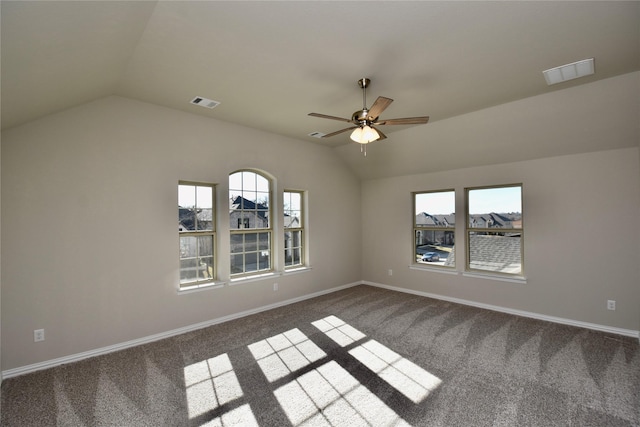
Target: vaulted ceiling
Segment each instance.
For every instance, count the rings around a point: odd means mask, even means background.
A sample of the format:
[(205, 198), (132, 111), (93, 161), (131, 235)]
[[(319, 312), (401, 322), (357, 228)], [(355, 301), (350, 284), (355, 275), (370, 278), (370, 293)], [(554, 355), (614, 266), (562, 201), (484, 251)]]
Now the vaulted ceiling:
[[(321, 140), (307, 135), (312, 132), (331, 133), (346, 124), (307, 116), (310, 111), (347, 118), (362, 106), (362, 93), (356, 82), (364, 76), (372, 80), (367, 96), (369, 106), (378, 95), (395, 99), (383, 114), (384, 118), (430, 115), (430, 123), (526, 98), (640, 70), (640, 2), (493, 2), (303, 1), (299, 2), (205, 1), (102, 1), (80, 2), (52, 1), (1, 1), (2, 129), (6, 129), (55, 112), (109, 95), (122, 96), (320, 144), (339, 146), (349, 143), (349, 132)], [(588, 58), (595, 58), (596, 75), (553, 86), (546, 85), (542, 70)], [(214, 110), (189, 104), (196, 95), (221, 102)], [(384, 127), (389, 139), (407, 126)]]

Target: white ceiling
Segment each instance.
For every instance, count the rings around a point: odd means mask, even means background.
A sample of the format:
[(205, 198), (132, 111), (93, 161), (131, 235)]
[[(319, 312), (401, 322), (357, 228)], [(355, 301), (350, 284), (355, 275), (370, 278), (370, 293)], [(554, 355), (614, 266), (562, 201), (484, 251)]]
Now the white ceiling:
[[(430, 115), (430, 123), (529, 97), (640, 70), (640, 2), (558, 2), (494, 2), (302, 1), (298, 2), (146, 1), (39, 2), (1, 1), (2, 129), (12, 127), (51, 113), (109, 95), (119, 95), (333, 147), (349, 143), (348, 132), (325, 140), (306, 136), (313, 131), (328, 133), (348, 126), (344, 123), (307, 116), (310, 111), (347, 118), (362, 106), (362, 94), (356, 82), (363, 76), (373, 80), (367, 95), (369, 107), (378, 95), (395, 99), (382, 118)], [(596, 75), (549, 87), (545, 84), (542, 70), (591, 57), (595, 57)], [(222, 102), (212, 111), (189, 104), (196, 95)], [(405, 130), (407, 126), (383, 127), (391, 142), (394, 131)]]

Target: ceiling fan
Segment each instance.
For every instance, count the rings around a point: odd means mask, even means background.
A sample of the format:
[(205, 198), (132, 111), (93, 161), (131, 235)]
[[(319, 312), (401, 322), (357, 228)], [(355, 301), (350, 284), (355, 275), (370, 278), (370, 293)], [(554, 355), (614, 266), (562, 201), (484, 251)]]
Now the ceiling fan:
[(335, 120), (351, 123), (355, 125), (324, 135), (323, 138), (331, 137), (353, 129), (350, 139), (361, 144), (361, 150), (364, 145), (377, 140), (385, 139), (386, 135), (373, 126), (424, 124), (428, 122), (429, 118), (428, 116), (401, 118), (383, 120), (379, 119), (380, 114), (393, 102), (393, 99), (379, 96), (369, 110), (366, 105), (366, 89), (370, 83), (370, 78), (363, 78), (357, 81), (359, 86), (363, 91), (363, 108), (353, 113), (351, 119), (316, 113), (309, 113), (310, 116)]

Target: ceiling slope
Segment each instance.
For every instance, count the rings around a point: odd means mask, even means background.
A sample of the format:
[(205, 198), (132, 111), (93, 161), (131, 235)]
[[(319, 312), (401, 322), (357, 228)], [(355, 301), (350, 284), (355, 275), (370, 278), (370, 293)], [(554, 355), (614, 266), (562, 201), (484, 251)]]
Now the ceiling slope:
[[(356, 80), (366, 76), (372, 79), (367, 96), (371, 103), (378, 95), (394, 99), (383, 118), (431, 116), (429, 127), (447, 118), (640, 70), (640, 2), (527, 2), (400, 2), (396, 1), (272, 2), (167, 1), (1, 2), (2, 125), (4, 129), (107, 95), (118, 95), (328, 146), (339, 146), (349, 143), (348, 132), (324, 140), (306, 136), (312, 132), (330, 133), (340, 128), (341, 123), (307, 116), (310, 111), (347, 118), (362, 106), (362, 96)], [(547, 86), (541, 73), (545, 69), (594, 56), (597, 74), (555, 86)], [(222, 102), (212, 110), (189, 104), (196, 95)], [(385, 126), (386, 143), (394, 142), (394, 134), (414, 127), (407, 126)]]

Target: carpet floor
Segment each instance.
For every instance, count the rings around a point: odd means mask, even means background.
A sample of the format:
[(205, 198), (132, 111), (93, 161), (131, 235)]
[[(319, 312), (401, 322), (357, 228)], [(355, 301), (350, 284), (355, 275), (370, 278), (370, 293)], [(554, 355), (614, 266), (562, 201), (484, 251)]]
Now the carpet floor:
[(364, 426), (640, 426), (640, 347), (637, 339), (551, 323), (363, 285), (133, 348), (4, 380), (1, 390), (1, 420), (3, 426)]

